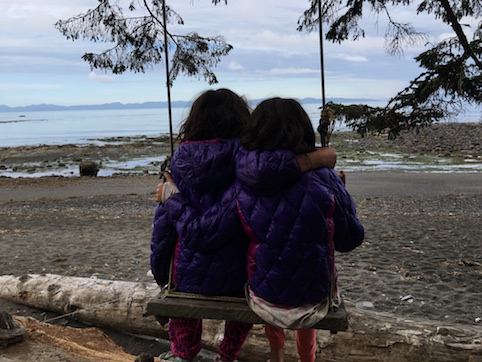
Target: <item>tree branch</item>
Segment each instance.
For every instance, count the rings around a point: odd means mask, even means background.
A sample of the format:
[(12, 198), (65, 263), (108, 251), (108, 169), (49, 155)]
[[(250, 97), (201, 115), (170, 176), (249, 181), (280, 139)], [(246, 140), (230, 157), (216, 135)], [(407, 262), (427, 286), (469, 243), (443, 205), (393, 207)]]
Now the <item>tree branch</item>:
[[(152, 11), (149, 7), (146, 0), (143, 0), (143, 2), (148, 12), (151, 16), (161, 27), (161, 28), (165, 30), (167, 35), (174, 43), (174, 44), (178, 45), (175, 39), (172, 34), (168, 31), (167, 30), (167, 23), (165, 27), (163, 23), (161, 20), (158, 19), (158, 18)], [(167, 45), (168, 44), (164, 45), (167, 46)]]
[(478, 67), (482, 70), (482, 65), (481, 61), (477, 58), (464, 33), (461, 26), (450, 5), (448, 0), (439, 0), (443, 7), (446, 12), (447, 18), (452, 28), (455, 32), (464, 50), (464, 52), (468, 54), (474, 61)]

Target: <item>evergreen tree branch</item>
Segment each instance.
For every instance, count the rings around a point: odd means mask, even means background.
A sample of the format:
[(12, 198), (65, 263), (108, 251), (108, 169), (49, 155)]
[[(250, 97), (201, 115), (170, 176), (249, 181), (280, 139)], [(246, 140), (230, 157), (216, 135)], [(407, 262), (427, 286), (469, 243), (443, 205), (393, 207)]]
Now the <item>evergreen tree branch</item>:
[(478, 59), (468, 41), (457, 18), (452, 9), (448, 1), (449, 0), (439, 0), (445, 10), (446, 14), (446, 18), (455, 32), (459, 40), (461, 45), (466, 53), (473, 59), (475, 63), (478, 67), (481, 72), (482, 70), (482, 62)]

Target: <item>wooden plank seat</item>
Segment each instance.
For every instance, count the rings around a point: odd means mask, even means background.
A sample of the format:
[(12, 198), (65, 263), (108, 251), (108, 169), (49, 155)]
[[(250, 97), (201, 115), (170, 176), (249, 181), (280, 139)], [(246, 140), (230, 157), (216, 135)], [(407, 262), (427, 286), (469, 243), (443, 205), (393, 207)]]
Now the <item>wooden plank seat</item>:
[[(238, 298), (234, 298), (231, 300), (215, 300), (211, 298), (196, 299), (195, 294), (188, 297), (174, 293), (166, 295), (165, 291), (161, 291), (157, 296), (153, 298), (148, 302), (146, 314), (155, 316), (161, 324), (166, 323), (168, 318), (180, 318), (178, 317), (205, 319), (238, 321), (247, 323), (264, 324), (265, 322), (251, 310), (244, 299)], [(348, 328), (348, 320), (346, 310), (343, 303), (338, 308), (334, 308), (329, 311), (328, 315), (314, 326), (311, 328), (318, 329), (329, 330), (333, 332), (344, 331)]]

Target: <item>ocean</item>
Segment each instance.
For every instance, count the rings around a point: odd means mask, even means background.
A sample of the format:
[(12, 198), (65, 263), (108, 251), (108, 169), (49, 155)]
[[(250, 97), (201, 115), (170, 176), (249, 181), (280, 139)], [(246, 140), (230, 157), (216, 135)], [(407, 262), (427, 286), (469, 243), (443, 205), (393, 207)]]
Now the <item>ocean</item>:
[[(105, 110), (82, 110), (25, 112), (21, 113), (7, 112), (0, 112), (0, 147), (32, 146), (44, 144), (48, 145), (67, 144), (79, 144), (96, 143), (101, 138), (140, 136), (157, 136), (161, 134), (169, 134), (169, 117), (167, 108), (154, 108), (150, 109), (127, 109)], [(177, 134), (180, 126), (189, 113), (189, 107), (183, 108), (172, 108), (172, 116), (173, 132)], [(318, 104), (308, 104), (303, 106), (310, 117), (316, 130), (318, 124), (319, 114)]]
[[(0, 147), (32, 146), (43, 144), (51, 145), (64, 144), (79, 144), (96, 143), (98, 139), (116, 137), (143, 136), (156, 136), (169, 133), (168, 108), (155, 109), (101, 110), (24, 112), (20, 114), (9, 112), (0, 113)], [(189, 110), (182, 108), (172, 108), (174, 133), (179, 129), (179, 125), (186, 116)]]
[[(44, 144), (48, 145), (97, 143), (99, 139), (115, 137), (144, 136), (157, 136), (161, 134), (169, 134), (168, 108), (153, 108), (151, 109), (84, 110), (24, 112), (20, 113), (10, 112), (0, 112), (0, 147), (32, 146)], [(183, 108), (172, 108), (173, 132), (177, 133), (181, 124), (188, 114), (189, 107)], [(302, 104), (311, 119), (315, 130), (319, 120), (319, 104)], [(461, 116), (461, 120), (468, 122), (480, 121), (480, 111), (474, 111)], [(334, 131), (348, 130), (344, 124), (337, 124)]]

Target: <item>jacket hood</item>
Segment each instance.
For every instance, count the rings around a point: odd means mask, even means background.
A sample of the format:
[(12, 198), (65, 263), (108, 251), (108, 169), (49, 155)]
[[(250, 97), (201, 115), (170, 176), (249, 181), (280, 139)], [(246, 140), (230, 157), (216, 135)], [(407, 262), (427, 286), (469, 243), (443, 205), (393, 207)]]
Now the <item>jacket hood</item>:
[(235, 181), (235, 173), (234, 154), (238, 144), (238, 139), (214, 139), (203, 141), (193, 141), (183, 142), (179, 147), (173, 157), (171, 163), (174, 180), (180, 191), (189, 198), (190, 201), (196, 203), (205, 195), (215, 195), (224, 190)]

